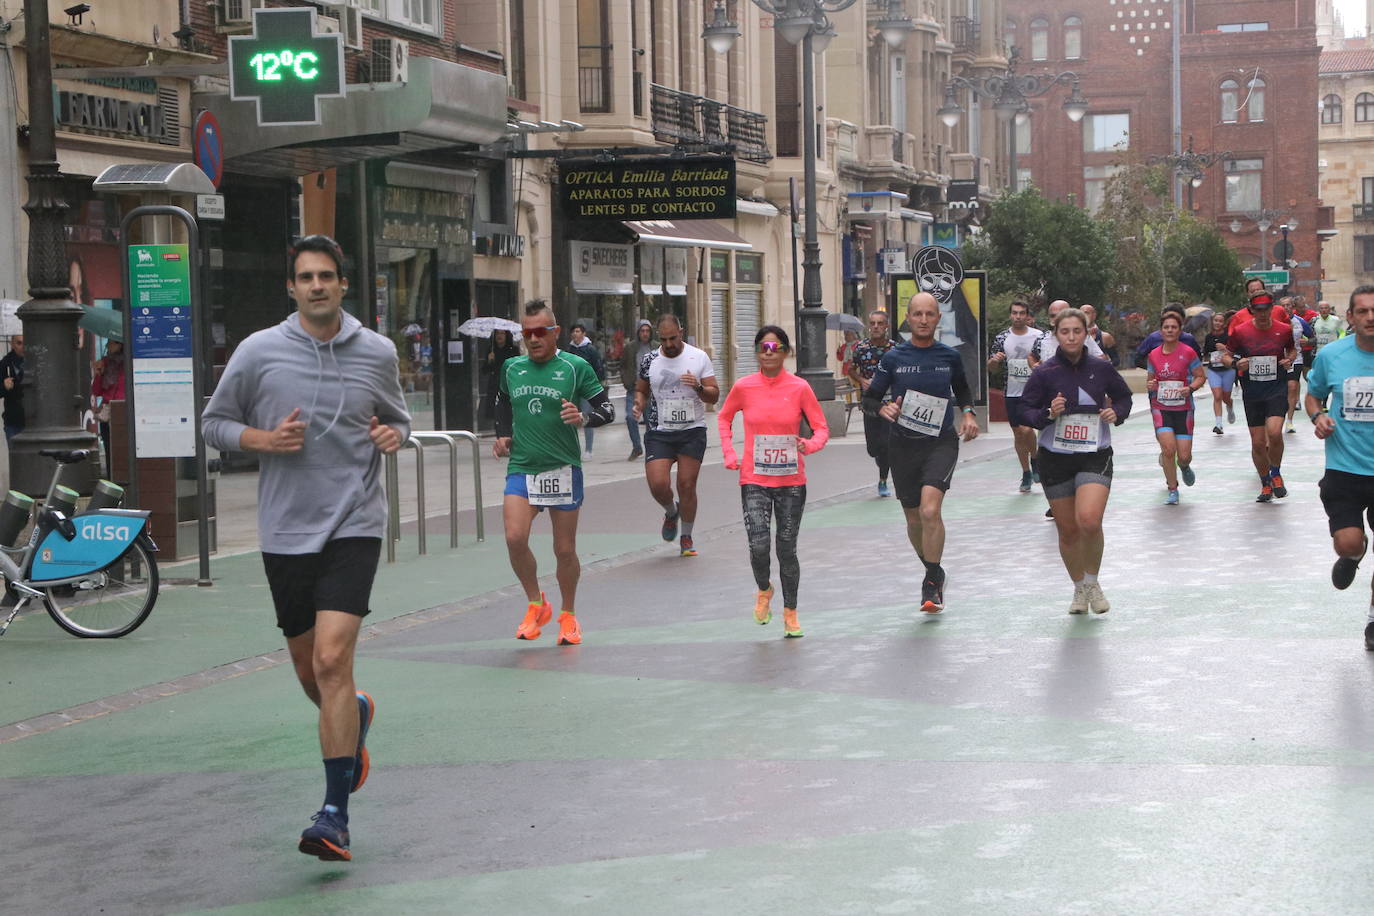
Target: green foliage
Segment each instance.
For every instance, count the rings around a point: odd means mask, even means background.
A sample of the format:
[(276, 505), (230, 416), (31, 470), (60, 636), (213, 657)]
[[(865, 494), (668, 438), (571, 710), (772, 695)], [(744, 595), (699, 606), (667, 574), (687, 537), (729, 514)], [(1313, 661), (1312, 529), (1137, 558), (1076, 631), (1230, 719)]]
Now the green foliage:
[(1073, 303), (1103, 301), (1104, 294), (1111, 288), (1114, 254), (1111, 239), (1091, 216), (1073, 204), (1047, 200), (1034, 186), (1012, 193), (1005, 193), (992, 207), (982, 226), (984, 232), (963, 247), (961, 256), (966, 266), (987, 269), (991, 294), (1043, 294), (1046, 301), (1061, 297)]
[(1189, 217), (1184, 217), (1168, 239), (1165, 248), (1165, 262), (1169, 265), (1171, 293), (1176, 292), (1175, 298), (1191, 303), (1209, 302), (1219, 310), (1239, 308), (1243, 305), (1243, 282), (1242, 265), (1234, 252), (1224, 242), (1216, 229)]

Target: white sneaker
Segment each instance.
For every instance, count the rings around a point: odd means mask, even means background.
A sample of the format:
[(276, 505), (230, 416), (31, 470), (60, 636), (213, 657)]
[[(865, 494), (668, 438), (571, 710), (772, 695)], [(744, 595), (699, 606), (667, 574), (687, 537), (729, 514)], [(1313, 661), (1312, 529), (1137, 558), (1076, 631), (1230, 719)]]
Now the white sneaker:
[(1085, 583), (1084, 588), (1088, 606), (1094, 614), (1103, 614), (1110, 610), (1110, 603), (1102, 591), (1099, 583)]
[(1233, 405), (1227, 405), (1227, 424), (1235, 424), (1235, 414)]
[(1087, 613), (1089, 606), (1087, 587), (1086, 584), (1081, 584), (1075, 583), (1074, 596), (1069, 607), (1068, 613), (1072, 615), (1079, 615)]

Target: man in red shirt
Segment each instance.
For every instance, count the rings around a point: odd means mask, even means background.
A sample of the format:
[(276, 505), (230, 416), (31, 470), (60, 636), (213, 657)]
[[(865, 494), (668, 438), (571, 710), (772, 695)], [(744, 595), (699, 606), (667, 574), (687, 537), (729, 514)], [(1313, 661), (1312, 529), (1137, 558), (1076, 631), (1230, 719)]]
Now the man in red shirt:
[[(1249, 307), (1245, 307), (1236, 312), (1228, 324), (1228, 335), (1232, 333), (1240, 326), (1253, 321), (1253, 315)], [(1247, 302), (1255, 295), (1267, 293), (1264, 281), (1256, 276), (1247, 279), (1245, 286)], [(1281, 323), (1289, 323), (1290, 317), (1285, 309), (1281, 307), (1272, 308), (1272, 317), (1274, 321)]]
[(1280, 469), (1284, 450), (1283, 423), (1288, 407), (1287, 377), (1296, 355), (1291, 326), (1287, 319), (1280, 321), (1274, 315), (1273, 298), (1265, 291), (1251, 297), (1249, 309), (1254, 319), (1235, 328), (1229, 337), (1229, 351), (1223, 358), (1227, 365), (1236, 369), (1242, 384), (1242, 398), (1251, 440), (1252, 460), (1263, 485), (1256, 502), (1267, 502), (1287, 496)]

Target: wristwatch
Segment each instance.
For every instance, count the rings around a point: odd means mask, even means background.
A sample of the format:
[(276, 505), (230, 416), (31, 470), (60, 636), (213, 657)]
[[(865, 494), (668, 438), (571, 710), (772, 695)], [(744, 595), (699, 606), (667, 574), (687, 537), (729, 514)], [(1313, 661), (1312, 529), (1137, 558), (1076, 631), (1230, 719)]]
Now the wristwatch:
[(704, 385), (700, 382), (698, 382), (695, 387), (695, 391), (700, 395), (705, 391)]

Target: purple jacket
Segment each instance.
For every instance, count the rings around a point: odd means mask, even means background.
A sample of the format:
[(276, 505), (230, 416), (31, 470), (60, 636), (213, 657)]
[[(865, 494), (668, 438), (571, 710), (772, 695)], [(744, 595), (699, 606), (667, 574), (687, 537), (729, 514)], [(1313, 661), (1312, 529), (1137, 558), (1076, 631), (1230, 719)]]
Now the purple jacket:
[[(1120, 425), (1129, 415), (1132, 405), (1132, 393), (1126, 382), (1109, 362), (1085, 354), (1077, 364), (1069, 363), (1060, 352), (1034, 368), (1020, 400), (1020, 424), (1042, 430), (1052, 425), (1048, 412), (1051, 402), (1062, 392), (1068, 401), (1067, 413), (1096, 413), (1110, 405), (1117, 415), (1116, 425)], [(1104, 449), (1109, 442), (1103, 442)]]

